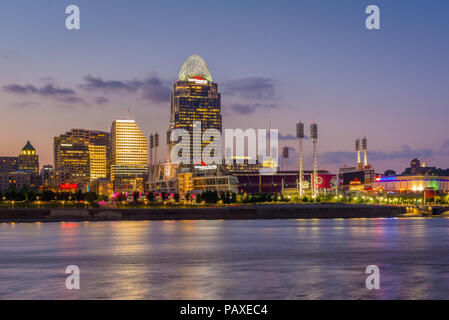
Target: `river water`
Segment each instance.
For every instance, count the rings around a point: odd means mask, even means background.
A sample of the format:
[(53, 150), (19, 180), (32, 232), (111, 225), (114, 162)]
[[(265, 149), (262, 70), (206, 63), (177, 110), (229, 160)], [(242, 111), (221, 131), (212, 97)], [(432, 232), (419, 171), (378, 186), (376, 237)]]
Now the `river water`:
[[(300, 220), (213, 221), (183, 221), (50, 223), (0, 224), (0, 299), (449, 299), (449, 218), (404, 218), (400, 219)], [(377, 265), (380, 269), (380, 290), (366, 290), (365, 281), (368, 276), (365, 272), (368, 265)], [(80, 268), (80, 290), (67, 290), (65, 269), (70, 264)]]

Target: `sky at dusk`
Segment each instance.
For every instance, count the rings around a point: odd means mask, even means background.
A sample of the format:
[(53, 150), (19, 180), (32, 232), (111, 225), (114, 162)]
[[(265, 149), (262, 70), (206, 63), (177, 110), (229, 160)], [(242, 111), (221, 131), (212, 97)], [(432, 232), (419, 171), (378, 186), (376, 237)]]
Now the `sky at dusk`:
[[(369, 159), (379, 173), (391, 168), (401, 172), (413, 158), (429, 159), (432, 166), (449, 168), (449, 1), (314, 0), (302, 1), (230, 0), (224, 1), (76, 0), (1, 0), (0, 5), (0, 156), (16, 156), (28, 139), (37, 148), (41, 165), (53, 163), (53, 137), (74, 128), (95, 129), (109, 131), (113, 120), (125, 116), (125, 109), (131, 108), (131, 115), (147, 135), (158, 130), (165, 139), (170, 112), (169, 97), (172, 86), (184, 61), (194, 53), (204, 58), (221, 93), (224, 128), (271, 128), (279, 128), (282, 135), (281, 146), (296, 147), (295, 123), (302, 120), (308, 126), (315, 120), (319, 126), (319, 168), (335, 171), (342, 164), (355, 165), (354, 139), (367, 135), (369, 146)], [(65, 28), (65, 8), (72, 4), (79, 5), (81, 12), (81, 30), (70, 31)], [(372, 3), (378, 5), (381, 12), (381, 30), (365, 29), (365, 8)], [(306, 165), (310, 169), (311, 142), (305, 141)], [(296, 152), (292, 151), (291, 166), (296, 160)]]

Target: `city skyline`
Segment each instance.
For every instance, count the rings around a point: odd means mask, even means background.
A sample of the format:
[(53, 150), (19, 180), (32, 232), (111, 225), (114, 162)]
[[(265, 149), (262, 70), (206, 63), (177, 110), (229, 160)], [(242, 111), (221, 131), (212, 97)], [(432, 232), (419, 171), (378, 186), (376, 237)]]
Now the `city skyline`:
[[(195, 13), (205, 17), (204, 26), (211, 26), (216, 33), (215, 37), (208, 37), (203, 24), (193, 24), (199, 31), (198, 38), (184, 38), (188, 34), (175, 19), (184, 11), (194, 13), (186, 4), (149, 4), (137, 1), (129, 8), (137, 19), (134, 25), (120, 10), (124, 4), (108, 4), (109, 11), (103, 9), (104, 2), (75, 1), (81, 7), (82, 25), (80, 32), (71, 33), (63, 28), (65, 2), (37, 1), (29, 5), (30, 11), (40, 13), (33, 19), (28, 12), (19, 12), (23, 19), (19, 25), (6, 16), (0, 18), (0, 35), (7, 40), (0, 47), (0, 104), (6, 124), (0, 127), (0, 133), (7, 138), (1, 141), (2, 156), (16, 156), (26, 140), (30, 140), (40, 156), (41, 166), (52, 163), (52, 138), (73, 128), (108, 131), (112, 120), (124, 116), (128, 107), (147, 138), (151, 132), (165, 133), (170, 115), (170, 91), (182, 64), (192, 53), (202, 56), (210, 68), (214, 81), (221, 85), (223, 128), (269, 128), (279, 128), (281, 133), (280, 148), (286, 145), (296, 149), (295, 125), (298, 120), (307, 124), (315, 120), (320, 124), (319, 168), (335, 172), (342, 163), (353, 165), (356, 161), (353, 146), (354, 138), (367, 136), (371, 142), (368, 157), (378, 172), (388, 169), (403, 170), (413, 158), (429, 159), (432, 165), (444, 168), (449, 167), (449, 142), (447, 138), (448, 94), (444, 88), (448, 82), (447, 43), (428, 40), (428, 34), (437, 39), (447, 38), (449, 28), (443, 13), (449, 6), (443, 2), (428, 4), (399, 1), (394, 4), (378, 1), (382, 11), (382, 29), (376, 34), (363, 28), (365, 2), (350, 2), (343, 5), (328, 2), (324, 5), (284, 2), (291, 10), (276, 10), (276, 4), (264, 2), (239, 4), (210, 4)], [(311, 168), (311, 142), (305, 141), (305, 167)], [(156, 13), (173, 10), (173, 18), (164, 25)], [(10, 0), (0, 5), (6, 8), (17, 17), (19, 8)], [(273, 15), (272, 24), (262, 18), (269, 12)], [(213, 18), (206, 15), (208, 9), (219, 12)], [(244, 18), (249, 13), (253, 19), (250, 25)], [(406, 4), (413, 9), (405, 12), (400, 9)], [(425, 25), (414, 21), (418, 17), (425, 19)], [(219, 44), (220, 39), (226, 40), (226, 48)], [(14, 39), (7, 31), (14, 27)], [(267, 40), (274, 45), (267, 49)], [(432, 8), (432, 20), (427, 14)], [(46, 45), (55, 50), (43, 50)], [(295, 152), (290, 153), (295, 164)], [(233, 15), (232, 24), (227, 18)], [(38, 37), (45, 30), (46, 36)]]

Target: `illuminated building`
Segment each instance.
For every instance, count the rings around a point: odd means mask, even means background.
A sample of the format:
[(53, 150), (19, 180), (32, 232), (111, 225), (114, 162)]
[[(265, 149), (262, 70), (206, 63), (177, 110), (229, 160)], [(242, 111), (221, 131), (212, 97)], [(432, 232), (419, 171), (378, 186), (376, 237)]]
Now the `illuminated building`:
[(348, 167), (340, 168), (339, 171), (340, 186), (340, 190), (344, 191), (355, 190), (367, 190), (371, 189), (371, 188), (376, 176), (375, 170), (370, 165), (363, 168), (352, 167)]
[(226, 168), (221, 165), (206, 165), (208, 166), (197, 165), (192, 169), (193, 175), (193, 188), (197, 193), (201, 193), (205, 191), (230, 192), (238, 193), (238, 179), (234, 175), (230, 175)]
[[(103, 131), (79, 129), (72, 129), (71, 131), (54, 138), (54, 169), (58, 173), (58, 178), (55, 182), (59, 184), (64, 183), (78, 184), (83, 185), (90, 181), (92, 177), (109, 177), (110, 167), (110, 138), (109, 133)], [(91, 168), (94, 170), (91, 178)], [(103, 175), (106, 171), (106, 176)], [(91, 167), (91, 161), (93, 162)]]
[[(70, 181), (65, 181), (74, 184), (80, 184), (82, 185), (90, 181), (90, 176), (89, 151), (89, 147), (87, 144), (79, 143), (64, 143), (59, 145), (58, 150), (58, 160), (56, 168), (57, 172), (65, 172), (70, 174)], [(63, 181), (58, 181), (58, 184), (62, 183)]]
[[(274, 194), (280, 194), (296, 196), (299, 194), (300, 171), (278, 171), (270, 174), (250, 173), (246, 172), (234, 173), (238, 180), (238, 189), (240, 193), (253, 194), (261, 193)], [(316, 183), (317, 181), (317, 189), (322, 193), (330, 192), (335, 189), (337, 182), (336, 175), (320, 169), (317, 173)], [(304, 195), (308, 194), (310, 197), (312, 194), (312, 182), (313, 171), (303, 171), (303, 175), (304, 179), (302, 184), (303, 186)]]
[(27, 143), (22, 150), (18, 158), (18, 171), (29, 173), (32, 173), (38, 175), (39, 173), (39, 165), (38, 156), (35, 149), (28, 140)]
[[(193, 163), (193, 159), (201, 159), (202, 149), (211, 141), (196, 141), (202, 138), (193, 134), (194, 128), (194, 121), (201, 121), (201, 133), (209, 129), (216, 129), (222, 132), (221, 97), (219, 93), (217, 84), (212, 82), (212, 78), (208, 68), (204, 60), (197, 55), (193, 55), (186, 60), (179, 74), (178, 81), (174, 83), (173, 90), (171, 97), (171, 104), (170, 131), (177, 129), (184, 129), (188, 131), (190, 135), (190, 163)], [(198, 146), (201, 142), (201, 150), (194, 150), (193, 146), (196, 142)], [(182, 141), (178, 144), (182, 147)]]
[(339, 186), (340, 190), (345, 191), (368, 191), (372, 190), (373, 185), (376, 175), (375, 170), (370, 163), (368, 164), (367, 152), (368, 147), (367, 138), (363, 138), (362, 143), (362, 147), (364, 154), (364, 160), (362, 163), (360, 152), (361, 152), (360, 143), (360, 139), (358, 138), (355, 144), (355, 150), (357, 154), (357, 165), (354, 167), (343, 167), (339, 169)]
[(166, 179), (149, 182), (149, 190), (155, 192), (164, 192), (172, 194), (177, 193), (184, 195), (187, 193), (201, 193), (204, 191), (233, 192), (238, 193), (238, 179), (233, 175), (231, 175), (224, 165), (209, 165), (205, 166), (199, 165), (180, 166), (177, 177), (170, 179)]
[(396, 193), (421, 193), (425, 190), (429, 190), (430, 189), (437, 192), (445, 194), (445, 193), (449, 193), (449, 176), (433, 176), (419, 175), (413, 176), (404, 175), (400, 176), (377, 177), (373, 185), (373, 189), (379, 192)]
[(412, 194), (416, 193), (421, 194), (426, 191), (432, 190), (430, 191), (442, 194), (449, 193), (449, 169), (445, 170), (427, 166), (428, 161), (422, 162), (418, 159), (413, 159), (410, 164), (410, 167), (407, 168), (402, 175), (396, 175), (394, 171), (390, 170), (386, 171), (383, 176), (377, 176), (373, 185), (374, 191), (381, 193), (408, 193)]
[(18, 158), (16, 157), (0, 157), (0, 173), (5, 173), (16, 172), (18, 169)]
[(144, 186), (143, 177), (148, 175), (148, 141), (143, 133), (134, 120), (114, 120), (111, 129), (111, 161), (111, 179), (114, 183), (114, 192), (121, 192), (144, 191)]
[(28, 141), (18, 157), (0, 157), (0, 191), (6, 191), (10, 186), (14, 186), (18, 190), (27, 185), (30, 189), (37, 190), (41, 184), (39, 173), (39, 167), (38, 156), (34, 147)]
[(90, 177), (90, 181), (98, 179), (103, 179), (107, 178), (108, 174), (107, 169), (108, 169), (107, 162), (108, 162), (107, 155), (107, 146), (88, 144), (89, 151), (89, 155)]
[(178, 175), (179, 183), (179, 193), (182, 194), (186, 194), (194, 190), (193, 181), (193, 174), (190, 172), (186, 172), (188, 173), (181, 173)]
[(113, 182), (107, 179), (95, 179), (97, 180), (90, 181), (83, 189), (84, 192), (93, 192), (97, 194), (98, 195), (105, 196), (109, 198), (112, 198), (113, 194)]
[[(248, 156), (232, 156), (232, 163), (225, 164), (226, 168), (228, 169), (230, 173), (239, 172), (243, 172), (254, 173), (259, 172), (262, 167), (262, 164), (258, 161), (260, 160), (252, 161), (252, 157)], [(243, 163), (239, 163), (238, 159), (239, 160), (243, 160)], [(223, 160), (224, 164), (225, 160)]]

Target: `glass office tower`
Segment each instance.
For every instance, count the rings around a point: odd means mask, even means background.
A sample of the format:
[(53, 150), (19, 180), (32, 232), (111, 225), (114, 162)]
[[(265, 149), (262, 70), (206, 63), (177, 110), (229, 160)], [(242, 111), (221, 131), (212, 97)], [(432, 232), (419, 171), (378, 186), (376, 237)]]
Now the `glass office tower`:
[[(221, 98), (217, 84), (212, 82), (212, 78), (208, 68), (204, 60), (197, 55), (193, 55), (186, 60), (179, 74), (178, 81), (174, 84), (171, 96), (171, 108), (170, 131), (180, 128), (187, 130), (190, 135), (190, 163), (193, 163), (193, 158), (201, 158), (201, 154), (197, 155), (194, 153), (193, 142), (194, 144), (193, 135), (194, 121), (201, 121), (201, 133), (209, 129), (216, 129), (222, 132)], [(201, 153), (204, 147), (209, 141), (201, 142)], [(174, 142), (169, 145), (173, 146)]]
[(54, 167), (55, 171), (66, 176), (63, 182), (74, 183), (84, 185), (92, 179), (110, 177), (110, 136), (108, 132), (93, 130), (77, 129), (73, 129), (63, 134), (54, 138)]
[(148, 140), (143, 133), (134, 120), (114, 120), (111, 129), (111, 152), (112, 156), (111, 175), (111, 179), (114, 183), (114, 192), (124, 192), (143, 191), (143, 176), (148, 175)]

